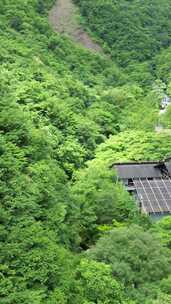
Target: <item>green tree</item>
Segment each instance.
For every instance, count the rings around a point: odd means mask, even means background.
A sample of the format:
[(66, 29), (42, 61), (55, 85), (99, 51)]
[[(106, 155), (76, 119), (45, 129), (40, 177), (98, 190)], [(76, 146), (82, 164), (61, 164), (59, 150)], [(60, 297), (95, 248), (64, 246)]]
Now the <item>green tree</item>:
[(134, 202), (127, 192), (123, 189), (122, 185), (118, 183), (114, 170), (110, 170), (102, 164), (94, 165), (94, 163), (89, 162), (89, 167), (86, 169), (80, 171), (74, 178), (75, 180), (72, 185), (71, 189), (74, 201), (76, 202), (80, 209), (80, 221), (82, 224), (81, 236), (83, 245), (86, 246), (90, 243), (97, 238), (98, 232), (98, 226), (105, 224), (112, 224), (113, 219), (117, 220), (121, 222), (128, 221), (132, 219), (136, 216), (138, 216), (138, 211)]
[(156, 293), (156, 284), (159, 284), (161, 280), (171, 273), (170, 262), (170, 251), (163, 247), (159, 239), (154, 236), (156, 235), (143, 231), (143, 229), (137, 226), (131, 226), (128, 228), (116, 228), (97, 241), (97, 244), (92, 249), (87, 252), (88, 256), (98, 261), (111, 265), (113, 275), (125, 285), (128, 296), (136, 300), (140, 303), (144, 302), (146, 298), (152, 298)]
[(120, 304), (125, 303), (124, 298), (123, 291), (121, 287), (117, 281), (112, 277), (112, 270), (110, 266), (103, 263), (99, 263), (95, 261), (85, 260), (87, 259), (82, 259), (80, 264), (77, 270), (77, 274), (80, 278), (80, 283), (83, 290), (84, 299), (83, 303), (111, 304)]

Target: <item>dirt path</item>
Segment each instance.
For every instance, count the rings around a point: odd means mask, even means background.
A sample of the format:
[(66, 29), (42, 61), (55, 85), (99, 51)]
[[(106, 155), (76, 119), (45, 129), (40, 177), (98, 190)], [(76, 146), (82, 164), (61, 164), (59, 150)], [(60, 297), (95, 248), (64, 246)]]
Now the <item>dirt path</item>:
[(86, 48), (96, 52), (104, 53), (102, 49), (98, 44), (94, 42), (90, 36), (83, 30), (79, 24), (79, 12), (77, 8), (73, 3), (72, 0), (57, 0), (55, 5), (53, 7), (49, 13), (49, 21), (51, 25), (54, 30), (60, 33), (66, 34), (71, 37), (70, 38), (79, 43)]

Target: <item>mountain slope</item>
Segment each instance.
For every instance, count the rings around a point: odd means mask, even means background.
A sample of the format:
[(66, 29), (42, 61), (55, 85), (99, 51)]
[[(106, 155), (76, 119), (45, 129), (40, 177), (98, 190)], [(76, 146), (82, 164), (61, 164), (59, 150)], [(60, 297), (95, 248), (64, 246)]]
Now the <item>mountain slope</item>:
[(138, 0), (129, 1), (125, 0), (117, 1), (106, 0), (108, 1), (97, 0), (93, 1), (88, 0), (75, 0), (74, 2), (80, 6), (80, 11), (84, 18), (85, 25), (92, 30), (92, 31), (108, 49), (112, 56), (120, 65), (125, 66), (135, 60), (140, 62), (151, 59), (156, 54), (163, 48), (165, 48), (170, 45), (171, 39), (170, 30), (171, 32), (171, 3), (167, 0), (162, 1), (162, 6), (160, 0), (136, 1)]
[[(0, 302), (4, 304), (86, 304), (105, 303), (109, 304), (156, 303), (155, 299), (169, 298), (170, 256), (165, 249), (170, 243), (169, 219), (160, 226), (152, 226), (149, 218), (140, 214), (134, 201), (117, 180), (115, 172), (109, 168), (112, 160), (156, 157), (160, 158), (170, 153), (170, 136), (154, 134), (153, 130), (156, 123), (161, 95), (156, 86), (151, 88), (153, 78), (149, 72), (141, 88), (141, 68), (131, 76), (111, 60), (99, 54), (93, 54), (64, 36), (53, 32), (48, 22), (48, 13), (55, 1), (49, 0), (1, 0), (0, 6), (0, 186)], [(118, 254), (113, 255), (115, 266), (119, 271), (113, 272), (113, 263), (90, 256), (87, 249), (95, 247), (98, 239), (104, 238), (114, 227), (117, 231), (116, 235), (121, 236)], [(146, 257), (154, 251), (157, 241), (158, 251), (154, 259), (158, 266), (153, 269), (153, 261), (146, 259), (145, 265), (148, 272), (148, 287), (141, 271), (138, 275), (141, 262), (141, 253)], [(141, 292), (136, 289), (136, 276), (143, 287)], [(119, 261), (121, 251), (127, 261), (124, 265)], [(140, 236), (147, 244), (139, 242)], [(123, 282), (126, 273), (127, 283)], [(134, 249), (139, 250), (136, 255)], [(132, 231), (137, 231), (133, 236)], [(132, 245), (132, 239), (136, 246)]]
[(71, 38), (76, 42), (80, 43), (82, 46), (86, 48), (95, 52), (103, 53), (102, 49), (98, 44), (94, 42), (90, 36), (89, 37), (88, 33), (83, 30), (79, 22), (80, 17), (78, 9), (71, 0), (58, 0), (52, 8), (49, 14), (49, 20), (54, 30), (60, 33), (68, 35)]

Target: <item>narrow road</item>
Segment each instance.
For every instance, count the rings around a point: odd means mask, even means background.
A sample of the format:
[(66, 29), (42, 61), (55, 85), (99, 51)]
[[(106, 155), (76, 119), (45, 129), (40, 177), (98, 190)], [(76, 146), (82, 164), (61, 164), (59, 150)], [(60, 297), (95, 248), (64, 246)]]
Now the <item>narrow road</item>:
[(49, 21), (54, 31), (64, 34), (68, 35), (74, 41), (79, 43), (86, 48), (95, 52), (103, 53), (102, 49), (97, 43), (93, 41), (89, 34), (84, 31), (81, 27), (78, 20), (79, 20), (79, 11), (77, 7), (73, 4), (72, 0), (57, 0), (55, 4), (49, 13)]

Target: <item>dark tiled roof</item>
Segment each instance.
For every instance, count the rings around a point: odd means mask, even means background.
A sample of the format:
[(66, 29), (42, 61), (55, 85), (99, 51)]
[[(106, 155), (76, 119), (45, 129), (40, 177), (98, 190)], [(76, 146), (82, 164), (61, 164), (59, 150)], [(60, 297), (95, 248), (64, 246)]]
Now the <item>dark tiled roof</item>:
[(112, 166), (116, 171), (119, 178), (122, 180), (132, 179), (131, 184), (128, 183), (126, 188), (129, 192), (133, 192), (140, 205), (143, 212), (151, 214), (166, 214), (171, 213), (171, 159), (166, 159), (168, 160), (157, 162), (125, 163), (116, 163)]
[(171, 176), (171, 162), (167, 162), (165, 163), (166, 169), (167, 169), (170, 176)]
[(166, 179), (142, 180), (139, 179), (134, 181), (134, 185), (137, 193), (139, 202), (141, 203), (141, 207), (144, 212), (147, 213), (153, 214), (160, 213), (171, 213), (171, 181), (170, 179)]
[(119, 178), (123, 179), (136, 178), (160, 178), (162, 177), (162, 173), (158, 167), (157, 168), (157, 163), (142, 163), (140, 164), (131, 163), (127, 164), (118, 164), (114, 165), (114, 167), (119, 177)]

